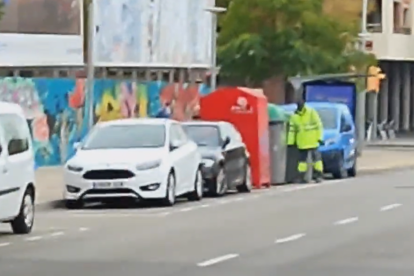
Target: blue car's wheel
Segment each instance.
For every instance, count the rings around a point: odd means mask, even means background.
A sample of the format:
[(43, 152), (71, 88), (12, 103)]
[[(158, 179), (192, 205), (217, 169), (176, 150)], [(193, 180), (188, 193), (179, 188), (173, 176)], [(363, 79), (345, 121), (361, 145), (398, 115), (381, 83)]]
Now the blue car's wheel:
[(337, 160), (337, 165), (336, 163), (335, 169), (332, 173), (333, 177), (336, 179), (342, 179), (347, 177), (348, 176), (347, 171), (344, 166), (344, 162), (342, 154)]

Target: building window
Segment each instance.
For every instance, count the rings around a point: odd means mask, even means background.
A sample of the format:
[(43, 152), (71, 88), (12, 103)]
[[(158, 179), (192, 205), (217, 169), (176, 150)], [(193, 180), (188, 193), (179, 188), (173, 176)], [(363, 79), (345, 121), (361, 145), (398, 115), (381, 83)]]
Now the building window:
[(367, 24), (367, 28), (369, 32), (374, 32), (378, 33), (382, 32), (382, 0), (370, 0), (369, 3), (370, 12), (368, 13)]
[(29, 150), (29, 144), (30, 134), (27, 127), (27, 122), (21, 117), (15, 114), (2, 114), (0, 117), (0, 123), (4, 132), (5, 140), (7, 147), (9, 156), (11, 156), (23, 153)]
[(394, 29), (394, 33), (407, 34), (411, 34), (411, 24), (410, 9), (409, 4), (400, 2), (394, 2), (393, 5)]

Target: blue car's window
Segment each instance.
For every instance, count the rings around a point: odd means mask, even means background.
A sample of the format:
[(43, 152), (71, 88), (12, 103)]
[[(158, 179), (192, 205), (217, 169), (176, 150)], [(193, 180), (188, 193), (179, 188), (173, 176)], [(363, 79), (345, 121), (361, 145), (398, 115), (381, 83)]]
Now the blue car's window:
[(318, 113), (321, 119), (323, 126), (324, 129), (337, 129), (338, 125), (338, 121), (337, 118), (338, 114), (337, 110), (333, 108), (316, 108), (316, 110)]

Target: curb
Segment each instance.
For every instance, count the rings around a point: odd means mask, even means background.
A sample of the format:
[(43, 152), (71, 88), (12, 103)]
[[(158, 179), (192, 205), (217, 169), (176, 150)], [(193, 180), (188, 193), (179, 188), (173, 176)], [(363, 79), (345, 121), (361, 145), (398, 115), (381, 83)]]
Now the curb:
[[(387, 173), (392, 172), (399, 172), (414, 169), (414, 165), (411, 165), (407, 166), (400, 166), (388, 168), (368, 169), (364, 169), (360, 170), (356, 177), (361, 176), (375, 175)], [(58, 200), (53, 200), (36, 204), (35, 206), (37, 210), (44, 211), (54, 209), (64, 209), (64, 202), (63, 198)], [(280, 184), (278, 185), (271, 185), (275, 187), (278, 186), (287, 186), (290, 184)]]
[(357, 177), (360, 176), (371, 175), (387, 173), (392, 172), (399, 172), (414, 169), (414, 165), (409, 165), (405, 166), (399, 166), (387, 168), (369, 169), (361, 169), (357, 175)]
[(64, 200), (62, 199), (58, 199), (60, 200), (55, 200), (43, 202), (35, 204), (35, 205), (36, 210), (45, 211), (43, 210), (58, 209), (62, 209), (64, 206)]
[(414, 144), (366, 144), (366, 147), (373, 148), (413, 148), (414, 150)]

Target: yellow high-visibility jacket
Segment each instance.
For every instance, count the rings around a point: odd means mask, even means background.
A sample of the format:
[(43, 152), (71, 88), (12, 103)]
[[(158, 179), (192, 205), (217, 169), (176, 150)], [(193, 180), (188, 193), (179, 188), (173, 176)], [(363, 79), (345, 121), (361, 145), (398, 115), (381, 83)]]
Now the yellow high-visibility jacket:
[[(295, 139), (295, 143), (298, 149), (311, 149), (319, 147), (319, 143), (323, 138), (323, 126), (319, 115), (315, 109), (306, 106), (300, 111), (296, 111), (294, 115), (291, 116), (290, 124), (292, 124), (290, 128), (293, 133), (291, 134)], [(288, 143), (291, 142), (288, 135)]]

